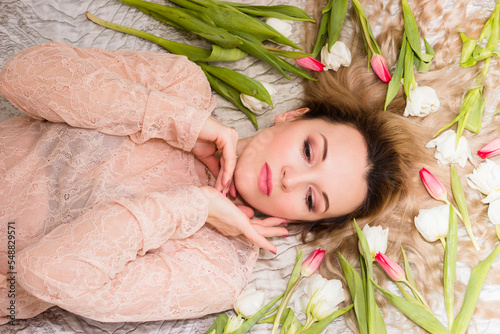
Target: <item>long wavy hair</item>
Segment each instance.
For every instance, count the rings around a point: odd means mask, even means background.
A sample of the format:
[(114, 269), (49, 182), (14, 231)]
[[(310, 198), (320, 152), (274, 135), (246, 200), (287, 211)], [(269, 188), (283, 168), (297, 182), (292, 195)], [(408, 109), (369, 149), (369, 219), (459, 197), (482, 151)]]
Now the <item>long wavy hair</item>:
[[(359, 265), (357, 238), (352, 222), (355, 217), (359, 225), (381, 225), (389, 228), (389, 245), (387, 254), (396, 261), (402, 262), (401, 245), (405, 249), (418, 286), (434, 307), (442, 298), (442, 268), (444, 249), (439, 243), (427, 243), (414, 227), (414, 218), (420, 210), (442, 205), (427, 194), (419, 177), (418, 170), (425, 166), (450, 189), (450, 166), (439, 166), (433, 156), (434, 151), (424, 147), (439, 128), (453, 120), (459, 110), (465, 93), (473, 86), (480, 69), (476, 67), (465, 69), (459, 66), (461, 43), (458, 27), (477, 36), (492, 10), (477, 11), (473, 17), (467, 14), (467, 3), (454, 4), (452, 11), (445, 11), (446, 0), (415, 0), (410, 4), (423, 36), (440, 36), (433, 46), (436, 53), (431, 72), (414, 74), (419, 85), (434, 87), (441, 102), (440, 110), (423, 118), (402, 116), (406, 102), (402, 89), (384, 112), (383, 108), (387, 87), (368, 68), (368, 60), (354, 12), (349, 12), (339, 39), (349, 46), (352, 56), (352, 65), (337, 70), (318, 73), (316, 82), (305, 82), (304, 104), (312, 109), (303, 118), (321, 118), (350, 125), (361, 131), (367, 143), (369, 166), (366, 176), (369, 187), (369, 193), (365, 202), (358, 210), (346, 216), (303, 224), (303, 240), (328, 251), (320, 271), (325, 277), (344, 279), (338, 260), (338, 251), (353, 264)], [(476, 252), (467, 238), (459, 238), (459, 260), (472, 268), (498, 240), (487, 218), (486, 209), (478, 192), (467, 187), (465, 177), (481, 162), (477, 159), (463, 168), (457, 168), (464, 185), (474, 232), (484, 242), (483, 253)], [(403, 33), (403, 15), (394, 15), (394, 8), (401, 10), (400, 1), (370, 1), (360, 0), (372, 25), (382, 25), (382, 29), (376, 38), (390, 67), (396, 63)], [(466, 132), (472, 153), (500, 134), (494, 117), (485, 114), (486, 121), (479, 135)], [(500, 79), (500, 70), (495, 65), (499, 60), (492, 59), (485, 94), (499, 94), (497, 87), (492, 84)], [(399, 312), (377, 293), (377, 299), (386, 319), (401, 319)], [(315, 26), (304, 25), (304, 39), (307, 50), (312, 51), (320, 21)], [(483, 308), (480, 301), (475, 314), (484, 317), (500, 317), (499, 304)], [(325, 4), (322, 0), (310, 0), (308, 9), (318, 19)], [(492, 267), (487, 281), (500, 284), (500, 268)], [(376, 265), (375, 274), (379, 283), (387, 286), (388, 278)], [(456, 305), (460, 305), (465, 286), (456, 282)], [(411, 322), (398, 321), (399, 330), (409, 329), (420, 331)], [(349, 327), (357, 332), (355, 317), (349, 312), (346, 319)], [(494, 110), (500, 107), (489, 104), (485, 107)], [(441, 24), (429, 24), (436, 19)]]

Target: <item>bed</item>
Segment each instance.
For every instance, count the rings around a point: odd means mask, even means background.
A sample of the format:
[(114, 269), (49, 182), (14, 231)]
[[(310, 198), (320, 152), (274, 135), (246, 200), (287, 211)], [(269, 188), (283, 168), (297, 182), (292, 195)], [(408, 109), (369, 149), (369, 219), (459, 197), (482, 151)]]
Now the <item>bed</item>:
[[(85, 16), (86, 10), (103, 19), (159, 35), (164, 35), (175, 41), (187, 41), (195, 45), (204, 45), (191, 34), (182, 33), (155, 20), (132, 7), (127, 6), (116, 0), (0, 0), (0, 67), (15, 53), (34, 45), (55, 40), (81, 47), (98, 47), (110, 50), (136, 50), (166, 52), (163, 48), (149, 41), (103, 28), (89, 21)], [(1, 333), (154, 333), (185, 334), (204, 333), (215, 319), (217, 315), (209, 315), (199, 319), (128, 323), (103, 323), (75, 315), (57, 307), (53, 307), (36, 317), (26, 320), (18, 320), (16, 326), (4, 325), (0, 327)], [(276, 238), (273, 242), (278, 246), (278, 256), (262, 251), (250, 280), (249, 285), (265, 291), (269, 300), (285, 287), (295, 259), (296, 249), (300, 244), (297, 234), (288, 238)], [(264, 128), (273, 124), (274, 116), (279, 112), (290, 110), (300, 105), (299, 98), (303, 92), (300, 79), (295, 76), (290, 81), (284, 78), (266, 64), (251, 57), (228, 66), (261, 81), (273, 83), (278, 91), (273, 100), (275, 108), (258, 117), (259, 128)], [(220, 121), (237, 129), (241, 138), (253, 134), (256, 130), (246, 117), (223, 98), (217, 95), (218, 105), (214, 114)], [(500, 319), (487, 319), (475, 318), (469, 333), (500, 333)], [(0, 121), (20, 115), (22, 113), (0, 96)], [(308, 8), (307, 0), (245, 0), (246, 3), (259, 4), (291, 4), (303, 8)], [(401, 315), (387, 319), (389, 333), (414, 332), (408, 325), (398, 325)], [(500, 301), (500, 286), (487, 284), (481, 296), (486, 298), (494, 304)], [(352, 333), (341, 316), (327, 328), (326, 333)], [(476, 0), (469, 4), (470, 11), (477, 7), (486, 6), (492, 10), (495, 4), (492, 0)], [(300, 44), (302, 22), (293, 22), (294, 32), (291, 39)], [(250, 332), (260, 334), (269, 333), (269, 325), (258, 325)], [(443, 307), (438, 309), (437, 315), (444, 323), (447, 318)], [(373, 23), (375, 37), (380, 30), (380, 19)], [(464, 268), (457, 276), (466, 282), (468, 273)], [(448, 11), (452, 11), (456, 3), (450, 0), (446, 7)], [(293, 298), (292, 303), (302, 295), (304, 291), (300, 288)], [(428, 36), (430, 44), (440, 36)], [(301, 247), (306, 255), (312, 250), (306, 247)], [(342, 38), (348, 38), (349, 30), (345, 29)]]

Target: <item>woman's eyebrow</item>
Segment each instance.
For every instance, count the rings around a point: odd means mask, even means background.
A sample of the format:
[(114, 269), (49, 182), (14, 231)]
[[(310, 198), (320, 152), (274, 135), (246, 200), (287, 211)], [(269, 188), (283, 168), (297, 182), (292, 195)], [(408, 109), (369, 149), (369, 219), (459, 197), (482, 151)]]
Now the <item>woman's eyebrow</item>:
[(328, 150), (328, 143), (326, 138), (322, 133), (321, 136), (322, 136), (324, 141), (323, 150), (323, 155), (322, 160), (323, 162), (326, 158)]

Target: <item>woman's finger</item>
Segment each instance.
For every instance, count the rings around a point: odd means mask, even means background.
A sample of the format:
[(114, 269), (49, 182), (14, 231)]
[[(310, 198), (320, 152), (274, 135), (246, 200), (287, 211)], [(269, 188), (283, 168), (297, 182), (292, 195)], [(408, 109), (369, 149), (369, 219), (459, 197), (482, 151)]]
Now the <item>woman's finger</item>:
[(241, 205), (237, 205), (238, 208), (250, 219), (254, 217), (254, 210), (251, 208), (247, 206)]
[(263, 219), (259, 220), (255, 219), (256, 220), (252, 220), (252, 223), (256, 223), (263, 226), (278, 226), (283, 224), (284, 225), (283, 223), (286, 223), (286, 220), (282, 218), (276, 217), (270, 217)]
[(236, 163), (237, 158), (236, 153), (236, 149), (238, 137), (238, 133), (233, 129), (228, 128), (224, 135), (218, 136), (216, 143), (217, 147), (222, 154), (221, 159), (221, 184), (223, 187), (223, 192), (226, 193), (229, 191), (230, 182), (232, 179)]
[(242, 233), (252, 242), (256, 245), (271, 252), (275, 255), (277, 250), (275, 245), (273, 244), (257, 231), (256, 227), (255, 229), (250, 223), (249, 225), (242, 229)]
[(279, 236), (284, 237), (288, 237), (289, 233), (287, 229), (283, 227), (270, 227), (264, 226), (257, 224), (253, 224), (253, 227), (263, 236), (267, 238), (268, 237), (275, 237)]

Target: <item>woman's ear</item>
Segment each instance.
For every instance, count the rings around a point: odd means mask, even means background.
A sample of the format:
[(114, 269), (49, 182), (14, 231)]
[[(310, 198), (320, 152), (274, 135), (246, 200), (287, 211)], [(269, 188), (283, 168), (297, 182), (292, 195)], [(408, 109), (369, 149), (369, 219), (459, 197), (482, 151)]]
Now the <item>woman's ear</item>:
[(308, 112), (311, 109), (307, 108), (302, 108), (298, 109), (282, 113), (277, 115), (274, 120), (274, 123), (277, 124), (284, 122), (288, 120), (292, 120), (297, 118)]

